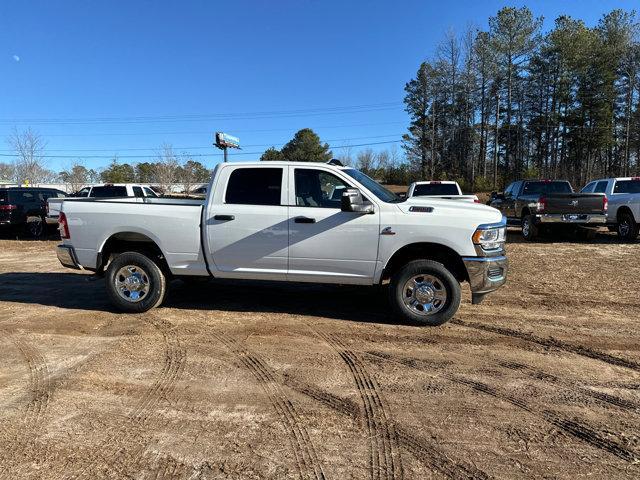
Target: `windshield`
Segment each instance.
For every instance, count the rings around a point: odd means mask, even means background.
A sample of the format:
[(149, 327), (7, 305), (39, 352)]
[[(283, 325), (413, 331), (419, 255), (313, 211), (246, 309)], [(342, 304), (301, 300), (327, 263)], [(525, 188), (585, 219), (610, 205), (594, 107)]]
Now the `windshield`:
[(563, 181), (546, 182), (540, 181), (527, 181), (523, 191), (523, 195), (545, 194), (558, 193), (572, 193), (571, 185), (567, 182)]
[(342, 171), (360, 183), (382, 201), (389, 203), (396, 203), (404, 201), (394, 193), (384, 187), (360, 171), (353, 169), (346, 169)]
[(448, 195), (459, 195), (458, 188), (456, 184), (417, 184), (414, 189), (413, 196), (428, 196), (435, 195), (433, 196)]

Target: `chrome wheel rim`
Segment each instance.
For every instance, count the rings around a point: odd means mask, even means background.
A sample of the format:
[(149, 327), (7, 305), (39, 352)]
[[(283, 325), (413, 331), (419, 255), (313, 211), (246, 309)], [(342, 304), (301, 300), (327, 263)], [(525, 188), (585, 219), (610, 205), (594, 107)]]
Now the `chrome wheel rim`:
[(128, 265), (119, 269), (114, 278), (114, 286), (120, 297), (129, 302), (134, 303), (138, 302), (147, 297), (150, 289), (150, 280), (148, 274), (141, 267), (134, 265)]
[(448, 297), (446, 288), (443, 282), (437, 277), (433, 275), (422, 274), (411, 277), (404, 285), (402, 293), (404, 306), (412, 313), (422, 316), (428, 316), (436, 314), (444, 308)]

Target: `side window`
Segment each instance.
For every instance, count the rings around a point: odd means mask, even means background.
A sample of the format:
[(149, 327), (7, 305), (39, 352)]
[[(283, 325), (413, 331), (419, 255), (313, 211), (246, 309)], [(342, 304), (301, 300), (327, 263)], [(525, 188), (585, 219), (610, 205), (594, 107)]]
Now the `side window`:
[(90, 187), (84, 187), (86, 188), (82, 188), (77, 194), (78, 197), (89, 197)]
[(640, 193), (640, 180), (633, 179), (631, 180), (624, 180), (616, 181), (613, 193), (632, 193), (630, 194)]
[(134, 186), (133, 189), (134, 197), (144, 197), (144, 196), (142, 188), (138, 186)]
[(144, 190), (145, 196), (155, 198), (159, 197), (158, 196), (154, 191), (147, 187), (144, 187), (143, 190)]
[(269, 205), (281, 205), (281, 196), (283, 168), (238, 168), (232, 172), (229, 178), (225, 195), (225, 203), (230, 204)]
[(21, 194), (24, 202), (32, 202), (36, 199), (35, 198), (32, 192), (29, 192), (23, 191)]
[(91, 193), (92, 197), (102, 198), (123, 197), (127, 197), (127, 192), (125, 186), (115, 186), (110, 185), (106, 186), (94, 187)]
[(579, 192), (584, 193), (593, 193), (596, 182), (592, 182), (583, 187), (583, 189)]
[(512, 183), (505, 189), (504, 194), (505, 197), (510, 197), (512, 194), (515, 184), (516, 183)]
[(607, 189), (608, 183), (608, 181), (604, 180), (606, 181), (601, 181), (597, 182), (596, 187), (595, 185), (594, 193), (605, 193)]
[(296, 205), (299, 206), (329, 208), (341, 208), (342, 192), (350, 186), (334, 175), (323, 170), (305, 169), (296, 168), (295, 173), (295, 185)]

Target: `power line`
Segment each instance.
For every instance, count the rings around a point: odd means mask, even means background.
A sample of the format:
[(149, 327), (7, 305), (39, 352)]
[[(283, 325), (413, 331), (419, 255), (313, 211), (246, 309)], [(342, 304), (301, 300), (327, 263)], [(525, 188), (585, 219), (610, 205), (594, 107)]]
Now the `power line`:
[(397, 109), (402, 104), (397, 102), (387, 103), (325, 108), (277, 111), (234, 113), (223, 113), (180, 115), (150, 116), (118, 117), (72, 118), (36, 118), (14, 119), (0, 119), (0, 124), (10, 125), (15, 124), (44, 125), (81, 125), (104, 124), (135, 124), (158, 123), (193, 122), (209, 120), (241, 120), (303, 117), (327, 115), (364, 113)]
[[(48, 152), (110, 152), (133, 151), (157, 151), (163, 147), (161, 146), (155, 146), (157, 147), (134, 148), (119, 148), (115, 147), (103, 149), (47, 149)], [(402, 133), (395, 133), (397, 134), (392, 134), (373, 136), (354, 137), (335, 139), (329, 139), (325, 142), (336, 142), (371, 139), (398, 137), (404, 134)], [(177, 147), (172, 147), (173, 150), (183, 151), (187, 150), (208, 149), (212, 149), (211, 145), (205, 146)], [(287, 143), (268, 143), (266, 144), (258, 144), (244, 145), (244, 148), (282, 146)], [(0, 150), (0, 152), (11, 152), (14, 150)], [(343, 147), (335, 147), (339, 149)]]
[[(119, 159), (132, 158), (156, 158), (152, 155), (83, 155), (79, 156), (69, 155), (41, 155), (40, 158), (63, 158), (67, 159), (71, 158), (94, 159), (111, 159), (117, 156)], [(328, 147), (335, 149), (377, 145), (398, 143), (403, 140), (393, 140), (391, 141), (374, 142), (348, 145), (334, 145)], [(224, 155), (221, 153), (214, 153), (210, 154), (191, 154), (190, 157), (218, 157)], [(230, 153), (227, 155), (255, 155), (265, 153), (262, 151), (257, 151), (255, 152), (236, 152)], [(15, 154), (12, 154), (0, 153), (0, 157), (19, 157)]]
[[(82, 137), (105, 136), (139, 136), (162, 135), (212, 135), (212, 130), (205, 130), (201, 131), (185, 131), (163, 132), (110, 132), (92, 133), (70, 134), (41, 134), (45, 137)], [(317, 130), (322, 129), (348, 128), (355, 127), (362, 127), (388, 125), (405, 125), (408, 121), (396, 121), (392, 122), (360, 123), (356, 124), (336, 125), (313, 126), (309, 127)], [(253, 133), (267, 133), (283, 131), (292, 131), (296, 128), (279, 128), (277, 129), (232, 129), (235, 134)]]

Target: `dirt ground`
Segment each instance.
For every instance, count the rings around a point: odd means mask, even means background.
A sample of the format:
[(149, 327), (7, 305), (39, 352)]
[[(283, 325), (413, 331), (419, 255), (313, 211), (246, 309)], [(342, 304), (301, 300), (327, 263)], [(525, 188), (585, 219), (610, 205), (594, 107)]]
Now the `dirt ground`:
[(525, 244), (512, 232), (508, 246), (511, 269), (508, 285), (473, 307), (466, 284), (461, 308), (453, 321), (439, 328), (422, 328), (397, 324), (389, 317), (384, 292), (350, 287), (215, 282), (194, 288), (175, 281), (165, 306), (145, 315), (125, 315), (113, 312), (105, 297), (103, 281), (60, 267), (54, 255), (55, 241), (0, 241), (0, 478), (278, 479), (574, 478), (640, 478), (640, 244), (619, 244), (614, 236), (603, 232), (594, 243), (570, 240)]

